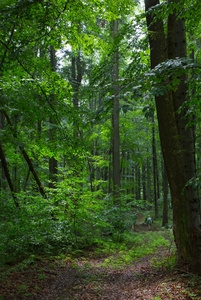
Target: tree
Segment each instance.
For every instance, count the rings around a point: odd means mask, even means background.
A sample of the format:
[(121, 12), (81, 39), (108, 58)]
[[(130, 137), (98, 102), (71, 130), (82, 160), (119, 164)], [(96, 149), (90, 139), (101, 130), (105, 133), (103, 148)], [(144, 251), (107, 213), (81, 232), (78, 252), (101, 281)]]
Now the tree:
[[(49, 157), (49, 188), (55, 188), (55, 182), (57, 181), (58, 167), (58, 163), (54, 156), (52, 155), (53, 156)], [(55, 144), (56, 136), (56, 131), (54, 127), (55, 125), (56, 127), (56, 123), (55, 119), (54, 122), (50, 116), (49, 122), (52, 127), (49, 131), (49, 135), (50, 141), (54, 144)], [(52, 72), (56, 72), (56, 52), (53, 46), (50, 46), (50, 60)], [(52, 105), (56, 106), (55, 95), (53, 94), (49, 96), (52, 98), (50, 100), (52, 104)]]
[(167, 226), (168, 224), (168, 182), (167, 173), (164, 165), (163, 176), (163, 217), (162, 226)]
[(113, 35), (115, 48), (114, 51), (113, 74), (113, 88), (114, 92), (113, 99), (113, 109), (112, 122), (113, 128), (112, 132), (113, 132), (112, 136), (113, 142), (113, 189), (114, 195), (118, 198), (120, 194), (120, 146), (119, 125), (119, 86), (118, 82), (119, 76), (119, 68), (118, 63), (119, 57), (117, 40), (118, 30), (118, 20), (114, 20), (113, 23)]
[(154, 113), (153, 111), (152, 122), (152, 152), (153, 170), (153, 193), (154, 201), (155, 215), (155, 219), (159, 218), (158, 217), (158, 211), (157, 194), (157, 162), (156, 149), (155, 132), (155, 124), (154, 117)]
[[(192, 270), (196, 273), (201, 274), (201, 242), (200, 219), (200, 202), (198, 196), (197, 188), (195, 184), (196, 180), (195, 150), (194, 146), (193, 127), (190, 122), (192, 117), (188, 112), (188, 106), (186, 105), (188, 89), (186, 74), (180, 69), (176, 77), (172, 71), (168, 84), (176, 84), (175, 88), (160, 92), (155, 97), (159, 127), (161, 144), (164, 160), (171, 192), (173, 208), (174, 235), (178, 253), (178, 265), (187, 262), (191, 262)], [(182, 65), (182, 59), (186, 57), (185, 19), (179, 16), (183, 8), (183, 3), (174, 1), (170, 1), (170, 6), (174, 4), (173, 12), (168, 15), (167, 42), (167, 46), (166, 44), (163, 21), (161, 17), (154, 19), (156, 9), (159, 4), (159, 0), (145, 0), (145, 5), (147, 25), (149, 32), (150, 53), (152, 69), (157, 68), (168, 59), (172, 59), (173, 67), (176, 62), (176, 57), (179, 57)], [(166, 86), (166, 82), (162, 82)]]

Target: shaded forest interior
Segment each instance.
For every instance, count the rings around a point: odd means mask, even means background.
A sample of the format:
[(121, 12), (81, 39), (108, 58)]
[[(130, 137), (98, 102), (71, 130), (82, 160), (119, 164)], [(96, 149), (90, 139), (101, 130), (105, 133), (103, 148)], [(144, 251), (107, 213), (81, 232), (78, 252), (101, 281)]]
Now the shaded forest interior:
[[(201, 1), (181, 0), (160, 1), (156, 0), (135, 1), (125, 0), (81, 1), (5, 0), (0, 2), (0, 161), (0, 269), (2, 273), (1, 282), (5, 282), (5, 276), (13, 276), (13, 266), (25, 266), (56, 257), (69, 261), (90, 252), (96, 255), (122, 253), (129, 264), (136, 262), (135, 250), (128, 247), (140, 247), (139, 258), (154, 252), (153, 246), (150, 253), (143, 253), (142, 249), (151, 241), (151, 234), (158, 234), (153, 241), (160, 248), (160, 240), (168, 250), (171, 244), (174, 249), (171, 255), (171, 264), (167, 263), (164, 268), (172, 271), (177, 261), (176, 267), (196, 276), (201, 276), (200, 185), (200, 155), (201, 149), (200, 122), (200, 87), (201, 37), (200, 33)], [(144, 223), (149, 214), (153, 221), (150, 233)], [(172, 238), (165, 239), (164, 234)]]

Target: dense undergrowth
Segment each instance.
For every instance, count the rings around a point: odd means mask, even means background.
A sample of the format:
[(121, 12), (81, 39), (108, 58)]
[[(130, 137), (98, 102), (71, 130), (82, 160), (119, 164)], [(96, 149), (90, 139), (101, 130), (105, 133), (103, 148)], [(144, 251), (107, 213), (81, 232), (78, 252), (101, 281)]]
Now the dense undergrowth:
[[(75, 249), (70, 252), (65, 252), (55, 255), (39, 255), (33, 254), (25, 258), (20, 262), (16, 262), (13, 266), (9, 267), (9, 272), (23, 270), (34, 264), (35, 261), (44, 261), (48, 260), (50, 262), (59, 261), (63, 262), (70, 261), (76, 269), (78, 267), (77, 263), (80, 259), (85, 260), (97, 258), (102, 258), (99, 266), (117, 269), (123, 268), (127, 265), (131, 265), (133, 262), (137, 261), (146, 256), (152, 255), (150, 262), (152, 267), (156, 269), (161, 267), (172, 269), (174, 266), (176, 257), (175, 253), (176, 249), (172, 239), (172, 230), (166, 229), (167, 230), (145, 231), (139, 232), (128, 231), (123, 233), (121, 237), (121, 242), (113, 241), (111, 237), (104, 238), (101, 242), (92, 248), (86, 249)], [(154, 254), (158, 248), (166, 249), (166, 255), (161, 259), (154, 255)], [(1, 267), (2, 273), (1, 279), (6, 277), (8, 273), (8, 269), (5, 265)], [(90, 264), (86, 263), (86, 268), (90, 267)]]
[[(175, 248), (171, 229), (161, 228), (161, 220), (155, 221), (150, 231), (144, 222), (146, 216), (153, 213), (145, 209), (149, 204), (144, 201), (133, 201), (128, 202), (128, 198), (124, 197), (118, 205), (108, 196), (97, 201), (97, 195), (86, 194), (82, 196), (75, 193), (73, 197), (69, 197), (65, 200), (57, 199), (52, 200), (26, 195), (17, 195), (20, 200), (20, 209), (16, 209), (9, 197), (2, 199), (0, 210), (0, 247), (1, 251), (0, 262), (0, 299), (7, 299), (12, 295), (13, 299), (17, 297), (36, 297), (43, 292), (43, 282), (48, 285), (59, 272), (61, 268), (72, 272), (71, 277), (77, 275), (79, 279), (83, 276), (83, 285), (88, 277), (93, 278), (93, 284), (101, 289), (100, 285), (100, 274), (95, 272), (98, 266), (105, 270), (122, 270), (148, 257), (152, 269), (172, 269), (175, 263)], [(158, 249), (161, 249), (161, 256), (158, 260)], [(135, 232), (130, 228), (135, 224)], [(69, 292), (73, 293), (74, 289), (70, 288)], [(30, 278), (27, 282), (25, 275)], [(93, 264), (96, 260), (96, 267)]]
[[(20, 209), (16, 208), (11, 198), (6, 194), (1, 194), (2, 200), (0, 204), (0, 247), (1, 251), (0, 260), (0, 266), (11, 265), (26, 260), (30, 257), (34, 257), (43, 256), (47, 257), (63, 255), (65, 253), (69, 253), (75, 256), (87, 251), (97, 255), (107, 255), (115, 251), (119, 251), (119, 264), (135, 259), (154, 251), (157, 246), (167, 246), (168, 242), (159, 232), (149, 232), (142, 234), (131, 231), (132, 225), (136, 223), (140, 215), (142, 218), (140, 222), (143, 223), (147, 214), (146, 209), (150, 204), (145, 201), (132, 200), (132, 196), (126, 195), (120, 200), (118, 204), (114, 203), (112, 197), (108, 195), (104, 197), (100, 193), (80, 193), (80, 184), (78, 188), (71, 188), (71, 193), (64, 188), (58, 189), (56, 195), (51, 195), (46, 199), (26, 193), (22, 193), (18, 195), (18, 200), (20, 204)], [(160, 228), (155, 221), (154, 226)], [(67, 191), (69, 196), (65, 197)]]
[(27, 194), (20, 194), (18, 197), (20, 204), (20, 210), (15, 207), (12, 200), (5, 194), (0, 204), (0, 246), (1, 250), (0, 263), (14, 263), (22, 260), (32, 255), (44, 255), (49, 256), (54, 255), (58, 255), (64, 252), (71, 252), (80, 251), (94, 247), (102, 247), (104, 243), (118, 243), (128, 238), (126, 233), (135, 222), (140, 209), (144, 208), (146, 204), (142, 201), (136, 205), (136, 202), (128, 202), (124, 198), (119, 205), (114, 205), (112, 201), (109, 197), (97, 202), (97, 195), (91, 194), (81, 196), (75, 193), (73, 196), (69, 197), (64, 201), (57, 198), (53, 200), (30, 196)]

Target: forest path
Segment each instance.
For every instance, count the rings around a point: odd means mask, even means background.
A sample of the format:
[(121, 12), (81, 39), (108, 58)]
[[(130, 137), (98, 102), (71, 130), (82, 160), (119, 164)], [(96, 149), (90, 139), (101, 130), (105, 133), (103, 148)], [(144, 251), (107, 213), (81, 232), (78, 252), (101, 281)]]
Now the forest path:
[[(160, 247), (152, 254), (144, 257), (135, 262), (130, 263), (126, 266), (118, 267), (112, 263), (113, 260), (118, 260), (119, 254), (113, 255), (110, 257), (87, 258), (81, 257), (74, 261), (69, 258), (65, 258), (61, 260), (47, 261), (42, 261), (21, 271), (11, 273), (3, 285), (0, 284), (0, 300), (22, 300), (26, 299), (31, 300), (65, 300), (69, 299), (86, 300), (130, 300), (139, 299), (143, 300), (160, 299), (201, 299), (201, 281), (193, 281), (194, 287), (189, 282), (190, 274), (186, 273), (185, 277), (177, 271), (168, 271), (167, 266), (167, 257), (172, 255), (169, 247)], [(147, 230), (147, 227), (141, 224), (136, 225), (136, 231)], [(111, 258), (111, 263), (104, 264), (105, 260), (110, 261)], [(162, 262), (165, 257), (166, 264)], [(156, 264), (161, 261), (158, 265)]]
[[(175, 282), (171, 288), (172, 284), (166, 276), (165, 270), (155, 271), (150, 267), (150, 261), (154, 255), (144, 257), (137, 262), (125, 267), (121, 269), (116, 269), (112, 267), (104, 267), (100, 266), (102, 262), (101, 260), (94, 260), (80, 261), (78, 265), (80, 269), (65, 271), (59, 274), (52, 285), (47, 289), (48, 293), (46, 297), (41, 297), (40, 299), (48, 300), (63, 299), (61, 300), (72, 299), (81, 299), (85, 300), (104, 299), (110, 300), (114, 299), (118, 300), (135, 299), (152, 299), (160, 295), (165, 295), (164, 288), (165, 286), (165, 291), (174, 290), (174, 295), (176, 295), (175, 286)], [(157, 253), (160, 257), (167, 253), (167, 249), (160, 249)], [(179, 297), (180, 298), (174, 297), (173, 299), (188, 299), (184, 296), (183, 298)], [(169, 297), (160, 299), (170, 299)], [(164, 281), (167, 282), (164, 286)]]

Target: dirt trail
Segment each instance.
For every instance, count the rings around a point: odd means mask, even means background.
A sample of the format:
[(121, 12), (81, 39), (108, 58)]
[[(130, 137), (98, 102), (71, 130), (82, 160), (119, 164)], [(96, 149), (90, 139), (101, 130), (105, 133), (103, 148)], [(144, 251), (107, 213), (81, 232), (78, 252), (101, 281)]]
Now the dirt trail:
[[(60, 299), (64, 300), (71, 299), (94, 300), (113, 300), (111, 299), (120, 300), (147, 299), (190, 299), (185, 293), (181, 295), (181, 289), (185, 290), (184, 284), (175, 285), (175, 275), (167, 273), (165, 269), (161, 269), (155, 272), (150, 266), (150, 259), (154, 256), (152, 255), (145, 257), (137, 262), (120, 270), (116, 270), (111, 268), (98, 267), (102, 260), (97, 260), (79, 261), (79, 269), (69, 269), (59, 273), (54, 279), (46, 288), (47, 295), (43, 294), (38, 300), (53, 300)], [(157, 256), (161, 257), (167, 254), (167, 249), (158, 249)], [(86, 268), (86, 264), (91, 264), (91, 268)]]
[[(65, 271), (59, 274), (55, 279), (53, 284), (48, 288), (48, 295), (44, 297), (44, 295), (39, 299), (43, 300), (68, 299), (92, 299), (106, 299), (110, 300), (115, 299), (151, 299), (158, 295), (157, 288), (160, 284), (159, 280), (163, 277), (163, 273), (155, 273), (149, 269), (149, 257), (145, 257), (142, 261), (139, 261), (131, 266), (127, 267), (122, 270), (106, 269), (107, 268), (98, 267), (85, 270), (84, 263), (80, 261), (80, 267), (79, 271), (71, 270)], [(96, 265), (98, 261), (89, 261), (87, 262)]]
[[(64, 300), (70, 299), (93, 300), (127, 300), (140, 299), (144, 300), (155, 299), (190, 299), (186, 293), (181, 294), (181, 289), (185, 290), (184, 283), (175, 284), (177, 274), (168, 274), (167, 270), (162, 267), (156, 271), (150, 266), (150, 262), (154, 255), (158, 260), (169, 254), (169, 249), (160, 247), (154, 254), (144, 257), (131, 265), (124, 267), (121, 269), (115, 269), (111, 267), (102, 267), (101, 265), (105, 258), (81, 260), (77, 263), (79, 269), (69, 269), (59, 273), (47, 287), (47, 293), (37, 300), (53, 300), (57, 299)], [(139, 232), (150, 230), (141, 221), (136, 223), (135, 231)], [(154, 231), (154, 227), (150, 229)]]
[[(177, 271), (168, 272), (167, 268), (161, 264), (160, 268), (153, 268), (150, 262), (153, 257), (157, 257), (158, 262), (162, 258), (170, 254), (168, 248), (160, 247), (152, 255), (146, 256), (131, 265), (116, 269), (112, 266), (108, 267), (101, 266), (105, 258), (88, 259), (81, 257), (75, 263), (69, 259), (50, 262), (40, 261), (36, 264), (17, 273), (13, 272), (7, 277), (6, 281), (0, 282), (0, 300), (72, 300), (130, 300), (139, 299), (143, 300), (160, 299), (164, 300), (173, 299), (201, 299), (201, 282), (198, 280), (193, 289), (189, 287), (189, 278), (182, 277)], [(136, 231), (147, 230), (147, 227), (142, 224), (136, 224)]]

